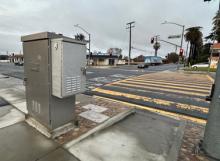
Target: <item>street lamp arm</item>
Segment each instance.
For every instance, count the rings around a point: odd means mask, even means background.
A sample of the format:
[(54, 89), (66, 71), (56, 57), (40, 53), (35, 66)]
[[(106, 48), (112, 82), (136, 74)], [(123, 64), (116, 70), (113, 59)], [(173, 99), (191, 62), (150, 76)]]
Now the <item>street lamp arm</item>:
[(90, 35), (90, 33), (83, 28), (78, 24), (74, 25), (74, 27), (77, 27), (84, 31), (86, 34)]
[(160, 39), (157, 41), (161, 41), (169, 44), (177, 47), (181, 48), (181, 46), (167, 41)]
[(164, 24), (172, 24), (182, 27), (184, 27), (184, 25), (178, 24), (179, 23), (164, 21), (166, 22), (161, 23)]

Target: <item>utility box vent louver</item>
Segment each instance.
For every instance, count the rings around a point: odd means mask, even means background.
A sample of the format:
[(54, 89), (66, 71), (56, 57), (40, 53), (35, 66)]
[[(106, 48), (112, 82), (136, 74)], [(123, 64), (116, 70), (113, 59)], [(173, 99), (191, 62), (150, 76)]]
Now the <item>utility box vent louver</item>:
[(81, 90), (81, 80), (80, 76), (76, 76), (78, 77), (67, 77), (66, 80), (66, 93), (70, 93), (68, 94), (74, 93)]

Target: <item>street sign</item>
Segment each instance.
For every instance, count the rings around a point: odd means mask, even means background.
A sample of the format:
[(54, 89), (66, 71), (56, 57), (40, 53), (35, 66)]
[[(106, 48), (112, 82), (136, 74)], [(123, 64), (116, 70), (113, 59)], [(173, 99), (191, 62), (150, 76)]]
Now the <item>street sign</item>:
[(171, 35), (167, 37), (169, 38), (167, 39), (174, 39), (181, 38), (181, 35)]

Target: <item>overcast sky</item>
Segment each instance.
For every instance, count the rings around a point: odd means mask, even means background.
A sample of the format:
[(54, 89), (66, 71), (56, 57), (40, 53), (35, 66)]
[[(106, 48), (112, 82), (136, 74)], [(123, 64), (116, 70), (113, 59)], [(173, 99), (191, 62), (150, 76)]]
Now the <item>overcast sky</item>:
[[(126, 29), (126, 23), (130, 21), (135, 21), (135, 28), (132, 29), (132, 46), (145, 50), (148, 52), (143, 52), (132, 50), (132, 55), (133, 57), (140, 54), (147, 55), (153, 55), (153, 49), (150, 40), (153, 35), (160, 35), (162, 39), (167, 40), (168, 35), (181, 34), (181, 28), (173, 25), (161, 25), (162, 22), (166, 20), (186, 25), (187, 27), (196, 26), (201, 26), (203, 27), (202, 31), (205, 37), (209, 33), (212, 27), (212, 18), (215, 14), (218, 8), (218, 0), (208, 3), (204, 3), (203, 0), (0, 0), (0, 52), (18, 52), (23, 49), (20, 40), (20, 36), (33, 33), (45, 31), (50, 31), (64, 34), (64, 35), (72, 37), (77, 33), (82, 32), (80, 29), (74, 28), (74, 24), (79, 24), (89, 32), (91, 33), (91, 50), (106, 52), (108, 48), (113, 47), (123, 48), (123, 55), (128, 55), (128, 43), (129, 33)], [(174, 47), (166, 44), (162, 43), (159, 52), (159, 56), (164, 56), (169, 52), (174, 51)], [(180, 40), (168, 40), (180, 44)]]

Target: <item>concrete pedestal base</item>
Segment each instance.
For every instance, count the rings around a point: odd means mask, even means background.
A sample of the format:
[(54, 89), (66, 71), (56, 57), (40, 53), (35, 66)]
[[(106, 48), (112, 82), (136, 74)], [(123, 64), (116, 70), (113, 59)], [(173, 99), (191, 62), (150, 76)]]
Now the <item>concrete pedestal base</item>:
[(74, 129), (74, 127), (75, 127), (73, 122), (70, 122), (64, 125), (53, 130), (51, 130), (46, 127), (39, 122), (37, 120), (30, 116), (27, 116), (26, 120), (25, 120), (29, 125), (33, 127), (37, 130), (44, 135), (49, 138), (54, 138), (59, 137), (59, 136), (68, 132)]

